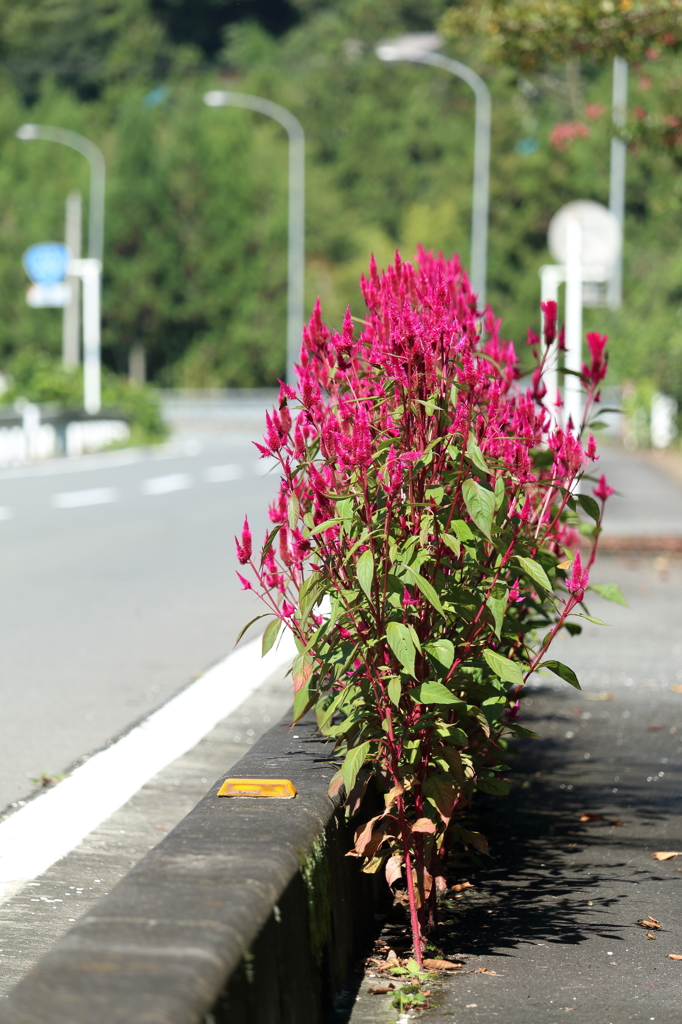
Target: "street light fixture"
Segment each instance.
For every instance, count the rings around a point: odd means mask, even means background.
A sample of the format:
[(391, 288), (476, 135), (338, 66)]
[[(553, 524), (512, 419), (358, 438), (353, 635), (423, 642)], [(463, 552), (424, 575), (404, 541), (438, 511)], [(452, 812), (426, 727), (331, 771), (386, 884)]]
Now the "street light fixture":
[(88, 160), (90, 167), (90, 205), (88, 231), (88, 259), (72, 259), (69, 269), (70, 275), (80, 277), (83, 283), (83, 338), (84, 404), (86, 412), (93, 415), (99, 413), (101, 406), (101, 280), (103, 253), (105, 202), (105, 162), (102, 152), (92, 141), (73, 131), (57, 127), (26, 123), (17, 128), (16, 137), (24, 141), (42, 140), (61, 144), (77, 151)]
[(249, 109), (270, 117), (283, 126), (288, 133), (289, 141), (288, 235), (287, 339), (286, 380), (293, 387), (296, 381), (294, 367), (299, 358), (304, 315), (305, 196), (305, 138), (303, 129), (297, 118), (287, 109), (265, 98), (229, 91), (215, 90), (206, 93), (203, 98), (206, 105), (212, 107), (234, 106)]
[(380, 59), (388, 62), (405, 61), (430, 65), (444, 69), (467, 83), (473, 90), (475, 97), (475, 128), (470, 277), (473, 290), (477, 293), (481, 307), (485, 307), (487, 267), (487, 244), (489, 197), (489, 176), (491, 139), (491, 99), (489, 90), (483, 79), (467, 65), (436, 52), (445, 42), (437, 33), (412, 33), (375, 46), (375, 52)]
[(102, 261), (103, 256), (105, 203), (105, 162), (102, 152), (92, 141), (73, 131), (56, 127), (28, 123), (20, 126), (15, 133), (16, 137), (24, 141), (42, 140), (59, 143), (77, 151), (87, 159), (90, 165), (90, 183), (88, 241), (88, 257)]

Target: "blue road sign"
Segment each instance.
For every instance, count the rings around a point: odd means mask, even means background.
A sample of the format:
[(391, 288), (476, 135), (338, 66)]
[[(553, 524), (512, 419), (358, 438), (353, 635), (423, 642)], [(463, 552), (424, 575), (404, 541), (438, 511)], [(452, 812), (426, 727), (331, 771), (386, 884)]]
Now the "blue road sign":
[(67, 246), (60, 242), (47, 242), (32, 245), (23, 253), (22, 262), (25, 270), (30, 279), (36, 284), (43, 285), (51, 285), (61, 283), (66, 276), (71, 255)]

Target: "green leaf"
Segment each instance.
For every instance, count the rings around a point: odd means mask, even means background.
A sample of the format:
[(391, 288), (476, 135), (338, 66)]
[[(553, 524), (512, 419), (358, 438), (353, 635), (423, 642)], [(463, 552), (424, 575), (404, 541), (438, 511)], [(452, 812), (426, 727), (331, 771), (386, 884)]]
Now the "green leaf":
[(494, 513), (495, 498), (493, 492), (484, 488), (475, 480), (468, 478), (462, 483), (462, 492), (467, 511), (476, 525), (487, 538), (491, 540), (491, 532)]
[(505, 498), (506, 493), (504, 476), (500, 475), (497, 479), (494, 486), (495, 506), (496, 513), (501, 507)]
[(350, 794), (356, 781), (357, 776), (365, 761), (370, 749), (370, 741), (365, 741), (359, 745), (350, 749), (347, 753), (341, 768), (346, 794)]
[(309, 532), (308, 536), (311, 537), (323, 532), (335, 525), (341, 524), (344, 520), (342, 518), (337, 517), (325, 521), (317, 526)]
[(549, 592), (552, 592), (552, 586), (545, 571), (539, 563), (533, 559), (516, 555), (515, 556), (526, 574), (536, 583)]
[(438, 640), (432, 641), (424, 645), (424, 650), (436, 660), (441, 665), (448, 669), (452, 666), (454, 659), (454, 646), (452, 642), (445, 638), (439, 638)]
[(464, 543), (475, 539), (473, 534), (468, 524), (462, 520), (453, 520), (450, 525), (451, 530), (453, 530), (459, 540)]
[(522, 669), (519, 663), (511, 660), (490, 649), (486, 649), (483, 653), (484, 658), (491, 669), (498, 677), (504, 681), (517, 685), (523, 685), (523, 678)]
[(510, 787), (508, 782), (504, 780), (491, 778), (492, 779), (478, 779), (476, 785), (478, 790), (494, 795), (507, 795)]
[(235, 642), (235, 647), (239, 642), (250, 627), (252, 625), (261, 618), (266, 617), (268, 613), (263, 613), (263, 614), (256, 616), (249, 621), (241, 630)]
[(315, 702), (315, 693), (311, 691), (309, 685), (307, 684), (300, 687), (294, 694), (293, 717), (293, 724), (297, 722), (308, 712)]
[(495, 633), (500, 639), (508, 599), (506, 594), (503, 596), (496, 596), (492, 593), (488, 598), (486, 603), (492, 614), (495, 625)]
[(410, 690), (410, 694), (419, 704), (462, 704), (461, 699), (453, 694), (445, 685), (437, 681), (428, 681)]
[(490, 469), (487, 464), (478, 444), (477, 443), (473, 434), (470, 434), (469, 437), (466, 450), (469, 458), (477, 468), (486, 474), (490, 474)]
[(599, 625), (606, 626), (609, 624), (602, 620), (584, 613), (574, 613), (579, 617), (583, 618), (592, 623)]
[(439, 539), (458, 557), (461, 555), (461, 543), (459, 539), (448, 534), (442, 534)]
[(367, 549), (359, 556), (356, 566), (357, 577), (361, 587), (367, 597), (372, 597), (372, 584), (374, 573), (374, 562), (371, 550)]
[(390, 679), (387, 687), (387, 691), (389, 698), (393, 704), (397, 707), (399, 706), (402, 690), (401, 681), (399, 677), (395, 676)]
[(386, 635), (389, 646), (407, 672), (415, 678), (415, 661), (416, 649), (409, 629), (404, 623), (389, 622), (386, 629)]
[(289, 526), (293, 531), (298, 523), (299, 513), (299, 499), (293, 491), (290, 495), (288, 502), (288, 520)]
[(404, 571), (408, 576), (408, 580), (417, 586), (420, 591), (427, 600), (441, 615), (446, 616), (440, 600), (432, 584), (423, 577), (410, 566), (404, 565)]
[(540, 668), (547, 668), (574, 687), (579, 690), (582, 689), (576, 675), (572, 669), (564, 664), (556, 660), (549, 660), (541, 663)]
[(586, 513), (596, 522), (598, 522), (600, 517), (600, 509), (596, 500), (589, 495), (579, 494), (577, 497), (578, 502)]
[(281, 627), (281, 621), (279, 618), (275, 618), (272, 622), (269, 623), (263, 634), (262, 641), (262, 656), (265, 656), (275, 643)]
[(594, 584), (587, 588), (594, 591), (607, 600), (620, 604), (627, 607), (627, 603), (618, 585), (614, 584), (610, 584), (598, 585)]
[(439, 773), (434, 773), (427, 778), (423, 785), (423, 793), (427, 798), (436, 808), (442, 817), (446, 819), (450, 818), (456, 797), (456, 791), (450, 779), (446, 776)]

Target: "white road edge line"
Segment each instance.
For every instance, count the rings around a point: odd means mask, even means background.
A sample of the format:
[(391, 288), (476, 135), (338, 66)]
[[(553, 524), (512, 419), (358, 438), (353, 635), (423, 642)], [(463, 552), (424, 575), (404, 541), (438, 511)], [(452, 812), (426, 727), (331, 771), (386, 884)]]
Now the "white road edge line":
[(194, 746), (224, 718), (233, 711), (275, 672), (293, 659), (296, 649), (291, 634), (287, 631), (266, 657), (261, 657), (261, 637), (240, 647), (117, 742), (92, 757), (56, 786), (31, 802), (0, 824), (0, 898), (6, 898), (17, 892), (77, 846), (87, 835), (125, 803), (155, 774)]
[(176, 473), (157, 477), (149, 478), (141, 482), (140, 489), (144, 495), (160, 495), (190, 488), (193, 482), (191, 476), (185, 473)]

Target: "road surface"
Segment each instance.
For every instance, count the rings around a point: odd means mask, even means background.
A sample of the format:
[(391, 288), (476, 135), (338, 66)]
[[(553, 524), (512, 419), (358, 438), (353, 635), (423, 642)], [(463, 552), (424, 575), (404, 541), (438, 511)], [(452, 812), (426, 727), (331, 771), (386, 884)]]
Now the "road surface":
[(264, 465), (247, 437), (218, 435), (200, 440), (177, 441), (154, 450), (128, 450), (0, 472), (0, 810), (27, 797), (41, 773), (65, 772), (75, 762), (116, 738), (231, 650), (242, 624), (259, 612), (250, 596), (243, 594), (236, 579), (233, 538), (248, 511), (256, 538), (263, 535), (267, 521), (267, 506), (276, 489), (276, 477), (263, 474)]

